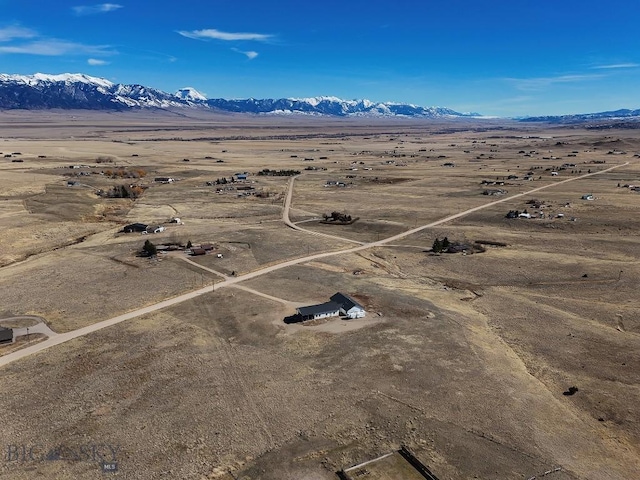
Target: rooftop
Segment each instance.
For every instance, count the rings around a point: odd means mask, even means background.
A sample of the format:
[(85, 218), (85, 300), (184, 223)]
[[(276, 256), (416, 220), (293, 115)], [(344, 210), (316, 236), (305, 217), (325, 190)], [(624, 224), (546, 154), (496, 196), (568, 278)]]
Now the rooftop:
[(349, 296), (340, 292), (339, 292), (330, 297), (331, 301), (341, 305), (344, 310), (347, 311), (354, 307), (357, 307), (363, 309), (365, 308)]
[(334, 302), (326, 302), (326, 303), (298, 308), (298, 312), (303, 316), (315, 315), (325, 313), (335, 312), (340, 310), (340, 305)]

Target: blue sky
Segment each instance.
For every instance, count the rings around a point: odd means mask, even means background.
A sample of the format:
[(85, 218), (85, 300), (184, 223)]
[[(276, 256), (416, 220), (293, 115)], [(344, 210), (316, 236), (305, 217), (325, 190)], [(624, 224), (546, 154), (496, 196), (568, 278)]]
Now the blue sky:
[(324, 0), (320, 2), (284, 0), (199, 0), (178, 2), (166, 0), (110, 0), (107, 4), (84, 1), (0, 0), (0, 72), (16, 74), (82, 72), (120, 83), (139, 83), (171, 92), (189, 85), (213, 98), (244, 98), (303, 97), (324, 95), (437, 106), (501, 116), (578, 113), (640, 107), (640, 2), (633, 0), (387, 0)]

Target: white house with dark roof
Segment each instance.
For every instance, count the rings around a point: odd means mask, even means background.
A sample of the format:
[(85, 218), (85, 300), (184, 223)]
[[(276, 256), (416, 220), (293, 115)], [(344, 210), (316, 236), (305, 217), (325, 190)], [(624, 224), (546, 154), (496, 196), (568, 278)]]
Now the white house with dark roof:
[(340, 305), (340, 313), (348, 318), (352, 319), (359, 318), (363, 318), (366, 314), (365, 308), (349, 296), (340, 292), (339, 292), (330, 297), (331, 301), (339, 305)]
[(334, 302), (327, 302), (322, 304), (303, 307), (299, 307), (297, 310), (298, 315), (301, 317), (302, 321), (326, 318), (339, 316), (341, 307), (340, 305)]
[(289, 323), (296, 322), (342, 316), (351, 319), (362, 318), (366, 315), (365, 308), (348, 295), (338, 292), (331, 297), (329, 302), (315, 305), (299, 307), (294, 317), (290, 317)]

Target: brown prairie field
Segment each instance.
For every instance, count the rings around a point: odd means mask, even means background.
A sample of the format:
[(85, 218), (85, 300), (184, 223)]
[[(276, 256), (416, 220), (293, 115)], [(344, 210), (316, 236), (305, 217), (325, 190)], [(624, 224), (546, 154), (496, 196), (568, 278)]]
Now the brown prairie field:
[[(0, 167), (0, 325), (35, 328), (40, 316), (55, 335), (36, 333), (0, 348), (1, 478), (104, 478), (100, 462), (117, 461), (116, 479), (337, 479), (336, 472), (407, 446), (441, 480), (480, 479), (630, 480), (640, 473), (640, 301), (637, 293), (640, 286), (640, 193), (628, 186), (640, 185), (640, 130), (537, 125), (505, 121), (338, 120), (220, 115), (181, 116), (165, 113), (10, 112), (1, 114)], [(285, 324), (297, 306), (326, 302), (338, 290), (356, 297), (368, 311), (364, 319)], [(408, 478), (393, 456), (377, 472), (372, 463), (364, 478)], [(149, 259), (139, 255), (145, 240), (181, 248)], [(96, 192), (133, 185), (142, 192), (138, 198), (108, 198)], [(122, 233), (123, 226), (137, 222), (166, 228), (161, 233)], [(431, 245), (445, 237), (465, 252), (434, 254)], [(350, 224), (320, 223), (332, 211), (358, 218)], [(298, 177), (257, 175), (263, 169), (301, 171)], [(98, 330), (90, 326), (130, 312), (133, 317)], [(207, 255), (188, 256), (183, 247), (211, 244)], [(507, 211), (526, 211), (535, 218), (506, 218)], [(202, 289), (161, 309), (153, 305)], [(2, 362), (21, 349), (31, 354), (10, 363)], [(295, 228), (285, 223), (288, 190), (292, 187), (289, 217)], [(57, 338), (67, 340), (38, 352), (35, 348)], [(247, 172), (247, 181), (215, 184)], [(62, 460), (46, 458), (56, 448)]]

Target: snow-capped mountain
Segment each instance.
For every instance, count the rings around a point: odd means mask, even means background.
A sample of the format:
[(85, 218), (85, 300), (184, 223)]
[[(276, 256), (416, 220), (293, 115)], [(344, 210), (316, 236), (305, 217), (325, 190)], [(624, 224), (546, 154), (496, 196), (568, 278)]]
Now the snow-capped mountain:
[(51, 75), (38, 73), (30, 76), (0, 74), (0, 109), (54, 109), (122, 110), (148, 108), (196, 108), (230, 112), (258, 114), (299, 114), (337, 116), (341, 117), (360, 116), (392, 117), (397, 116), (430, 118), (475, 116), (479, 114), (463, 114), (447, 108), (435, 107), (422, 107), (408, 104), (392, 103), (378, 103), (367, 100), (345, 100), (331, 96), (306, 98), (228, 100), (224, 99), (208, 99), (192, 87), (181, 88), (174, 94), (141, 85), (115, 84), (107, 80), (82, 74), (69, 74)]
[(463, 114), (447, 108), (435, 107), (426, 108), (408, 104), (388, 103), (375, 103), (368, 100), (345, 100), (334, 97), (315, 97), (311, 98), (257, 99), (234, 100), (218, 99), (211, 99), (206, 102), (210, 107), (226, 111), (262, 114), (289, 114), (293, 113), (315, 115), (323, 115), (344, 117), (357, 116), (399, 116), (432, 118), (443, 117), (477, 116), (477, 114)]
[(185, 87), (176, 91), (175, 95), (183, 100), (190, 101), (206, 101), (207, 97), (199, 92), (195, 89), (191, 87)]
[(640, 120), (640, 109), (631, 110), (629, 109), (620, 109), (620, 110), (601, 112), (596, 113), (578, 114), (554, 116), (542, 116), (521, 118), (520, 121), (527, 122), (571, 123), (579, 123), (597, 120)]
[(107, 80), (82, 74), (72, 74), (50, 75), (38, 73), (34, 75), (26, 76), (0, 74), (0, 109), (49, 109), (53, 108), (66, 109), (115, 110), (123, 110), (131, 108), (168, 108), (176, 106), (183, 106), (185, 102), (173, 95), (151, 88), (140, 85), (132, 85), (114, 84)]

